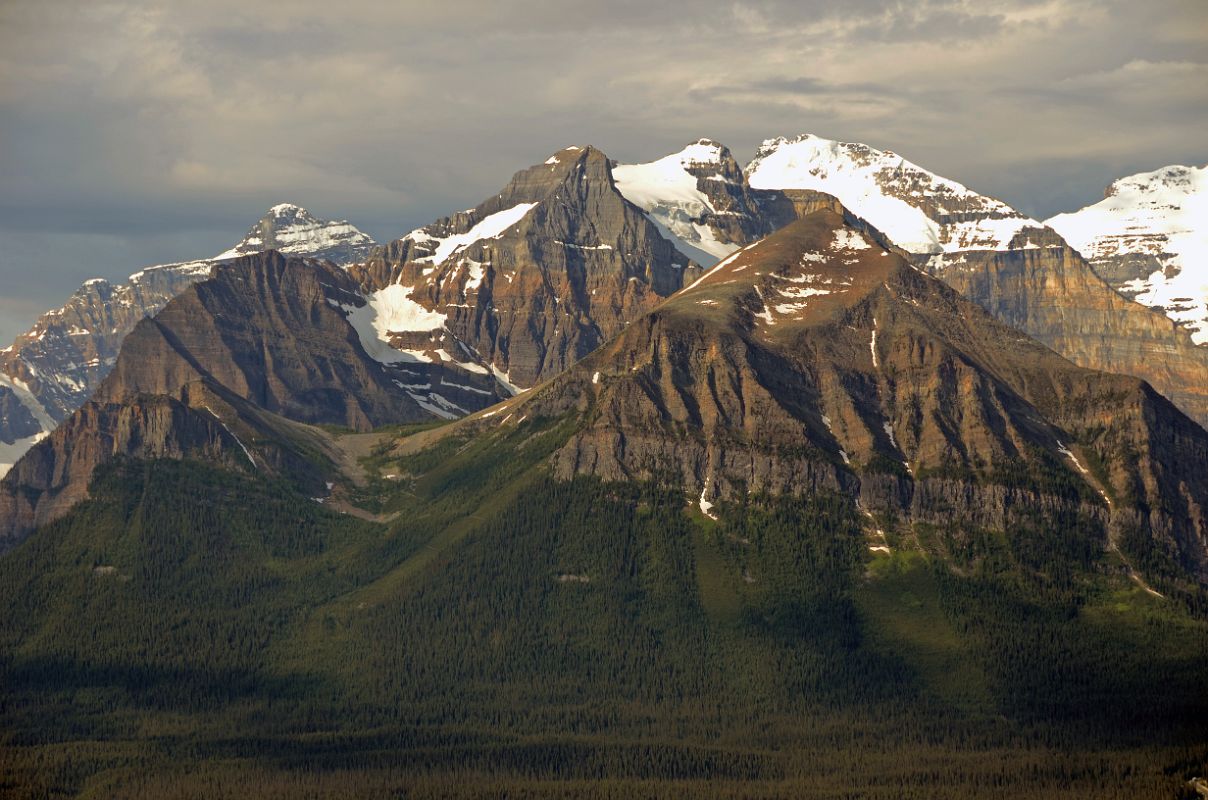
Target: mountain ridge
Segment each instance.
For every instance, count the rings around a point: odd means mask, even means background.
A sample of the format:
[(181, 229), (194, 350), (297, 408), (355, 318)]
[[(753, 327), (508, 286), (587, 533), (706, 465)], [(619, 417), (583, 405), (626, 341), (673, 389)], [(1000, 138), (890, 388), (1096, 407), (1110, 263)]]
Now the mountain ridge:
[(345, 221), (321, 221), (299, 206), (285, 203), (273, 206), (235, 246), (211, 258), (145, 267), (131, 274), (123, 284), (99, 278), (87, 279), (63, 306), (44, 313), (28, 331), (0, 351), (0, 477), (4, 474), (28, 447), (48, 433), (89, 398), (115, 362), (122, 340), (142, 318), (154, 315), (188, 286), (207, 277), (215, 264), (251, 253), (279, 247), (288, 254), (327, 258), (343, 264), (365, 256), (374, 242)]
[(766, 140), (746, 170), (753, 187), (827, 191), (889, 236), (921, 268), (937, 276), (1011, 326), (1023, 330), (1070, 359), (1085, 366), (1143, 377), (1202, 425), (1208, 424), (1208, 355), (1176, 324), (1161, 313), (1122, 296), (1057, 233), (997, 200), (983, 196), (958, 183), (931, 173), (894, 153), (861, 144), (838, 142), (807, 134), (796, 137)]

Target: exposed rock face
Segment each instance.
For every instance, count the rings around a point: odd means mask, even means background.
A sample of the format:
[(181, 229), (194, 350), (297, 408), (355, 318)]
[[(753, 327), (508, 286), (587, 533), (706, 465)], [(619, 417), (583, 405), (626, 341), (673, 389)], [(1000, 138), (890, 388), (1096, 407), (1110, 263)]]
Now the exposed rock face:
[(317, 445), (297, 442), (306, 435), (289, 422), (336, 424), (363, 431), (387, 423), (431, 420), (439, 403), (464, 404), (464, 411), (484, 407), (501, 398), (493, 377), (459, 370), (456, 366), (377, 361), (369, 355), (346, 317), (366, 303), (347, 272), (326, 262), (289, 259), (273, 251), (214, 266), (212, 278), (187, 288), (155, 317), (141, 320), (124, 342), (117, 363), (90, 400), (23, 457), (0, 483), (0, 540), (13, 540), (64, 512), (85, 496), (94, 467), (114, 457), (199, 457), (243, 467), (283, 471), (296, 479), (313, 479), (317, 468), (302, 455)]
[(856, 495), (862, 508), (902, 521), (1002, 528), (1022, 515), (1078, 512), (1104, 526), (1104, 546), (1112, 546), (1125, 531), (1144, 531), (1151, 546), (1169, 554), (1201, 580), (1208, 580), (1208, 434), (1139, 379), (1081, 369), (1002, 323), (885, 247), (883, 238), (831, 211), (819, 211), (736, 254), (552, 383), (509, 403), (510, 416), (496, 412), (475, 425), (515, 425), (520, 416), (575, 414), (582, 425), (555, 458), (557, 473), (623, 478), (677, 475), (707, 513), (720, 500), (751, 492), (800, 494), (824, 488)]
[(1162, 312), (1189, 331), (1197, 345), (1208, 345), (1208, 166), (1190, 167), (1177, 165), (1116, 180), (1106, 191), (1105, 200), (1072, 213), (1058, 215), (1046, 221), (1091, 263), (1097, 273), (1126, 297)]
[[(28, 437), (46, 434), (86, 401), (114, 365), (122, 341), (144, 317), (154, 316), (172, 299), (193, 284), (208, 277), (215, 263), (275, 247), (289, 254), (325, 258), (341, 265), (364, 256), (374, 242), (346, 222), (323, 222), (297, 206), (282, 204), (271, 209), (238, 245), (214, 258), (145, 268), (131, 275), (126, 283), (116, 285), (100, 278), (86, 281), (62, 307), (47, 312), (11, 346), (0, 351), (0, 448), (6, 448), (9, 455), (0, 457), (0, 476), (30, 443)], [(11, 397), (13, 382), (29, 389), (20, 412)], [(22, 435), (30, 426), (9, 415), (7, 409), (20, 416), (32, 415), (39, 423), (36, 431)]]
[(1202, 425), (1208, 425), (1208, 354), (1162, 314), (1120, 296), (1056, 233), (997, 200), (981, 196), (958, 183), (936, 176), (894, 154), (861, 145), (807, 137), (767, 140), (746, 170), (750, 184), (758, 189), (811, 190), (832, 193), (849, 209), (881, 230), (918, 265), (990, 311), (999, 319), (1030, 334), (1074, 362), (1090, 368), (1121, 372), (1145, 379)]
[(620, 331), (625, 324), (700, 274), (699, 266), (675, 248), (646, 216), (615, 189), (608, 158), (593, 147), (571, 147), (554, 154), (544, 163), (519, 172), (502, 191), (479, 206), (417, 230), (379, 250), (364, 265), (353, 270), (379, 314), (372, 324), (387, 341), (427, 361), (460, 362), (490, 370), (514, 387), (529, 387), (558, 373)]
[(1081, 256), (1052, 231), (1028, 232), (1035, 246), (999, 251), (976, 251), (918, 259), (921, 266), (991, 312), (996, 318), (1027, 332), (1080, 365), (1144, 378), (1200, 424), (1208, 426), (1208, 349), (1195, 346), (1173, 321), (1108, 289)]

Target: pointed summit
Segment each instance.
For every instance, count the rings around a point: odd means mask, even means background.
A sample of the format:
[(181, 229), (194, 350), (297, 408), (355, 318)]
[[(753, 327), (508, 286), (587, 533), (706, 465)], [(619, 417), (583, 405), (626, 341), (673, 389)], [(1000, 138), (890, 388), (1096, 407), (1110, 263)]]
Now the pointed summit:
[(378, 315), (365, 326), (391, 347), (406, 351), (427, 362), (457, 362), (471, 370), (489, 371), (515, 391), (555, 375), (617, 333), (630, 320), (699, 276), (699, 266), (675, 247), (643, 213), (619, 193), (608, 156), (593, 146), (570, 146), (517, 173), (504, 187), (475, 207), (426, 225), (376, 251), (371, 259), (353, 269)]
[(329, 221), (319, 219), (300, 206), (290, 203), (281, 203), (271, 207), (235, 246), (216, 256), (214, 260), (223, 260), (272, 249), (291, 255), (298, 255), (329, 260), (340, 265), (346, 265), (364, 259), (375, 244), (372, 239), (345, 220)]

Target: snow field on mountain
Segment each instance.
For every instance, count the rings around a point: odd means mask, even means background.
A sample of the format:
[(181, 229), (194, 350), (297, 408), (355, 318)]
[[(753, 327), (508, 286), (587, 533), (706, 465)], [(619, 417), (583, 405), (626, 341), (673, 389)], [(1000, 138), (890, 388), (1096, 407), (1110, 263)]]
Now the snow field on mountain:
[(698, 178), (687, 171), (688, 165), (720, 163), (721, 149), (719, 145), (702, 140), (678, 152), (649, 163), (616, 165), (612, 171), (617, 190), (630, 202), (642, 209), (662, 233), (678, 245), (687, 245), (680, 248), (686, 255), (697, 257), (695, 250), (704, 252), (708, 261), (723, 258), (734, 252), (739, 246), (717, 240), (712, 227), (699, 221), (707, 214), (717, 214), (716, 210), (705, 194), (698, 189)]
[(1090, 261), (1130, 255), (1151, 256), (1160, 268), (1117, 287), (1143, 305), (1163, 309), (1168, 317), (1187, 326), (1197, 344), (1208, 344), (1208, 167), (1172, 166), (1123, 178), (1111, 184), (1106, 199), (1075, 212), (1061, 214), (1045, 221)]
[(493, 213), (477, 223), (466, 232), (445, 237), (435, 237), (421, 229), (408, 235), (412, 240), (430, 247), (434, 245), (433, 255), (414, 259), (418, 262), (428, 262), (439, 265), (465, 247), (476, 242), (486, 239), (497, 238), (518, 222), (538, 204), (534, 202), (524, 203)]
[[(849, 210), (873, 224), (899, 246), (913, 253), (938, 253), (972, 249), (1006, 250), (1014, 236), (1026, 226), (1040, 227), (1040, 223), (1023, 216), (1002, 202), (981, 195), (956, 182), (935, 175), (889, 151), (881, 151), (859, 144), (833, 141), (807, 134), (795, 139), (766, 139), (745, 171), (751, 187), (758, 189), (798, 189), (820, 191), (834, 196)], [(937, 214), (958, 213), (958, 209), (974, 208), (983, 218), (940, 223), (923, 210), (929, 204)]]

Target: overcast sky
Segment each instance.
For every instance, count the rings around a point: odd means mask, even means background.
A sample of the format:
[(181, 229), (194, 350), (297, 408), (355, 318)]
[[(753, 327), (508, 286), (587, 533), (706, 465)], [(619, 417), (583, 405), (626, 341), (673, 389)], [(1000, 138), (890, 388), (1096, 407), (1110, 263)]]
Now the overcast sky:
[(592, 143), (621, 161), (651, 160), (705, 135), (727, 143), (744, 164), (762, 138), (806, 132), (887, 149), (1041, 218), (1096, 201), (1113, 177), (1170, 164), (1208, 162), (1208, 3), (1203, 0), (920, 0), (784, 0), (780, 2), (652, 2), (648, 0), (401, 0), (397, 2), (213, 0), (169, 3), (56, 0), (0, 0), (0, 341), (6, 342), (91, 275), (119, 278), (146, 264), (212, 255), (231, 245), (274, 202), (295, 201), (322, 217), (348, 219), (381, 241), (478, 202), (504, 184), (513, 172), (570, 143)]

